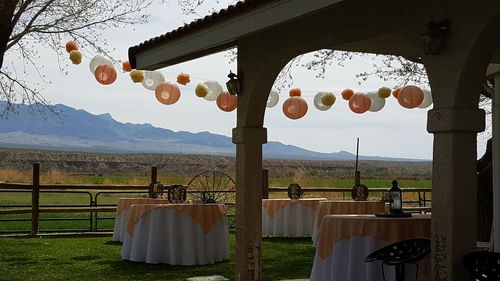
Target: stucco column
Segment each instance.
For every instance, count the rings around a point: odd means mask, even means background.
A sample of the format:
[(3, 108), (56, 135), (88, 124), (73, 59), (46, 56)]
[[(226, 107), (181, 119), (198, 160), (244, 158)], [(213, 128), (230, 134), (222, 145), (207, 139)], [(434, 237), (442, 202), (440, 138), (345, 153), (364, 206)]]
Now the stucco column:
[(262, 144), (267, 141), (267, 132), (265, 128), (238, 127), (233, 129), (233, 141), (236, 145), (236, 155), (237, 159), (236, 168), (236, 186), (237, 186), (236, 199), (236, 280), (241, 281), (257, 281), (262, 280), (261, 274), (262, 270), (261, 265), (262, 217), (261, 219), (262, 202)]
[(466, 254), (475, 250), (476, 244), (476, 192), (477, 182), (476, 167), (477, 153), (476, 140), (477, 132), (484, 130), (484, 111), (476, 108), (438, 108), (428, 111), (428, 131), (434, 134), (433, 167), (432, 238), (432, 280), (439, 281), (468, 281), (469, 277), (462, 265), (462, 257)]
[(267, 142), (267, 130), (263, 126), (267, 100), (272, 86), (278, 74), (293, 55), (281, 52), (282, 42), (270, 35), (259, 35), (255, 37), (248, 37), (238, 42), (238, 74), (241, 80), (242, 88), (238, 96), (237, 126), (233, 130), (233, 141), (236, 145), (236, 252), (235, 281), (262, 281), (261, 253), (262, 231), (262, 145)]
[(490, 64), (487, 70), (486, 76), (495, 80), (495, 90), (492, 99), (492, 172), (493, 194), (493, 213), (492, 230), (491, 245), (494, 251), (500, 251), (500, 124), (499, 120), (500, 116), (500, 64)]
[(493, 188), (493, 225), (492, 229), (493, 235), (492, 239), (493, 245), (493, 249), (498, 252), (500, 249), (500, 119), (500, 72), (495, 72), (495, 91), (492, 101), (492, 166)]

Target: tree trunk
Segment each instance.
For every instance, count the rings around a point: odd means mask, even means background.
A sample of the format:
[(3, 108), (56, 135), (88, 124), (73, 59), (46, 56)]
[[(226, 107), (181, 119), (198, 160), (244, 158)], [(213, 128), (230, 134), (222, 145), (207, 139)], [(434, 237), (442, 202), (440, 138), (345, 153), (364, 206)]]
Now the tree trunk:
[(2, 67), (5, 53), (7, 50), (7, 46), (14, 27), (13, 21), (14, 13), (18, 4), (18, 0), (1, 0), (0, 3), (0, 70)]
[(477, 161), (478, 181), (477, 198), (478, 202), (477, 207), (477, 237), (478, 241), (490, 241), (491, 230), (493, 217), (493, 193), (492, 170), (492, 139), (489, 139), (487, 143), (487, 148), (485, 154)]

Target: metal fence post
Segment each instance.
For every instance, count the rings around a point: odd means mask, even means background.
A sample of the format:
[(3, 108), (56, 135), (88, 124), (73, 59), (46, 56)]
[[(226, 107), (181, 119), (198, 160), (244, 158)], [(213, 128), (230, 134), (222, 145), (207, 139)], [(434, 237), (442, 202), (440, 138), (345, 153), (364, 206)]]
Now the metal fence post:
[(262, 170), (263, 174), (263, 199), (268, 199), (269, 197), (269, 189), (268, 172), (270, 172), (266, 169), (264, 169)]
[(39, 210), (40, 204), (39, 206), (40, 186), (40, 164), (38, 163), (34, 163), (33, 166), (32, 190), (32, 219), (31, 217), (32, 222), (31, 235), (35, 237), (38, 233), (39, 225)]

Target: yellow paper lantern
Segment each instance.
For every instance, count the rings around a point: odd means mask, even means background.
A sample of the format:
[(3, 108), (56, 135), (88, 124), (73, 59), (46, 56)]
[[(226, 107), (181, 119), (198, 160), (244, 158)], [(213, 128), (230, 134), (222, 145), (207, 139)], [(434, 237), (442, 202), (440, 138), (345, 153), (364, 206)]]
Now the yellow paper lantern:
[(380, 98), (384, 98), (384, 99), (389, 97), (391, 94), (391, 89), (386, 87), (383, 87), (378, 90), (377, 94)]
[(72, 62), (72, 63), (77, 65), (81, 63), (82, 59), (82, 53), (80, 51), (76, 50), (72, 50), (69, 55), (69, 57)]
[(202, 98), (208, 95), (209, 90), (207, 86), (204, 84), (198, 84), (195, 89), (195, 93), (197, 97), (201, 97)]
[(327, 106), (331, 106), (335, 103), (336, 99), (336, 97), (331, 93), (328, 92), (322, 95), (324, 96), (321, 97), (321, 101), (323, 105)]
[(331, 105), (327, 105), (323, 104), (322, 99), (322, 97), (328, 92), (319, 92), (314, 96), (313, 103), (313, 104), (316, 108), (317, 109), (321, 111), (325, 111), (331, 108)]
[(130, 76), (133, 82), (138, 83), (140, 83), (144, 80), (145, 76), (144, 72), (140, 70), (133, 70), (130, 72)]

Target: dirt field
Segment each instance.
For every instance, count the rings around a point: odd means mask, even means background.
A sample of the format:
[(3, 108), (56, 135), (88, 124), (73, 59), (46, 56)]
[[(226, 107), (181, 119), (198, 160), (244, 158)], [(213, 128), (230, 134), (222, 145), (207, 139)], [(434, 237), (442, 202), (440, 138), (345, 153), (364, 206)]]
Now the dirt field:
[[(30, 170), (33, 163), (40, 163), (42, 172), (53, 171), (85, 175), (132, 175), (145, 176), (149, 175), (151, 166), (157, 166), (159, 174), (174, 176), (189, 176), (207, 170), (215, 170), (224, 172), (231, 175), (235, 174), (235, 157), (207, 156), (201, 155), (163, 154), (117, 154), (55, 151), (0, 148), (0, 168), (20, 170)], [(269, 159), (263, 162), (264, 168), (269, 170), (269, 177), (274, 178), (290, 178), (311, 177), (322, 178), (326, 177), (340, 179), (352, 177), (355, 163), (351, 161), (283, 160)], [(390, 179), (394, 178), (416, 180), (431, 180), (431, 162), (399, 162), (377, 161), (360, 161), (359, 166), (364, 179)]]

